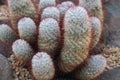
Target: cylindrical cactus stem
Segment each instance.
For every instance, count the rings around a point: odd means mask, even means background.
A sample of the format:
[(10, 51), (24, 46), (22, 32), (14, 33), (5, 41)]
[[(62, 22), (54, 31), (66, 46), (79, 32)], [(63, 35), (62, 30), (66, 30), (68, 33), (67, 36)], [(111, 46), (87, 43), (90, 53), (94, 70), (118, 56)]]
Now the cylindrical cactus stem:
[(98, 17), (102, 22), (104, 19), (104, 17), (102, 5), (102, 0), (79, 0), (79, 5), (85, 7), (87, 9), (90, 16), (95, 16)]
[(39, 26), (39, 30), (38, 41), (38, 45), (39, 51), (44, 51), (51, 55), (52, 58), (55, 54), (55, 52), (58, 46), (60, 37), (60, 31), (58, 22), (54, 19), (52, 18), (48, 18), (43, 20), (42, 20)]
[(90, 17), (90, 21), (93, 29), (93, 38), (91, 44), (91, 49), (92, 49), (96, 46), (99, 41), (100, 40), (103, 28), (100, 20), (96, 17)]
[(10, 44), (12, 44), (18, 37), (16, 33), (10, 28), (11, 27), (5, 24), (1, 24), (0, 27), (0, 40), (5, 43)]
[(88, 53), (90, 46), (92, 34), (92, 27), (90, 26), (89, 19), (87, 12), (83, 7), (75, 6), (71, 8), (66, 12), (64, 19), (64, 31), (65, 29), (64, 38), (64, 43), (62, 51), (60, 57), (59, 65), (61, 70), (67, 73), (67, 72), (71, 72), (72, 71), (86, 60), (88, 56)]
[(20, 38), (23, 39), (32, 44), (35, 43), (37, 35), (37, 31), (36, 28), (37, 28), (34, 22), (31, 18), (25, 17), (21, 19), (20, 19), (18, 23), (18, 30)]
[(18, 22), (20, 18), (25, 17), (25, 16), (28, 17), (32, 18), (37, 24), (38, 20), (38, 15), (37, 10), (36, 10), (34, 5), (31, 0), (7, 0), (7, 2), (10, 14), (11, 21), (13, 29), (17, 31), (18, 30), (17, 26), (17, 22)]
[[(60, 14), (60, 21), (59, 26), (60, 24), (61, 37), (61, 43), (60, 41), (62, 47), (63, 44), (63, 39), (64, 41), (63, 37), (64, 31), (63, 25), (64, 19), (63, 21), (65, 14), (65, 12), (70, 8), (75, 5), (74, 4), (74, 3), (70, 1), (66, 1), (62, 2), (62, 3), (57, 5), (58, 10), (59, 8)], [(61, 51), (61, 48), (60, 49)]]
[(90, 60), (89, 58), (88, 60), (84, 66), (82, 67), (79, 68), (81, 69), (77, 69), (74, 74), (76, 79), (81, 80), (92, 80), (96, 78), (101, 74), (102, 74), (102, 73), (105, 69), (107, 62), (105, 58), (101, 55), (94, 55), (96, 56), (91, 56)]
[(55, 6), (56, 5), (56, 1), (54, 0), (40, 0), (39, 4), (38, 8), (39, 6), (39, 11), (41, 12), (44, 8), (52, 6)]
[(33, 56), (31, 64), (32, 66), (32, 71), (33, 77), (37, 80), (52, 80), (54, 78), (55, 72), (55, 68), (53, 62), (51, 58), (47, 53), (43, 52), (38, 52), (37, 54)]
[(66, 2), (62, 2), (62, 3), (57, 5), (58, 10), (59, 8), (60, 13), (60, 17), (63, 19), (66, 11), (71, 7), (74, 6), (74, 3), (70, 1), (64, 1)]
[(31, 47), (25, 40), (19, 39), (15, 41), (12, 46), (12, 50), (16, 58), (20, 64), (20, 65), (24, 65), (30, 60), (34, 53), (33, 49)]
[(58, 21), (59, 23), (60, 19), (60, 14), (59, 10), (55, 7), (48, 7), (44, 9), (41, 15), (41, 20), (45, 19), (46, 18), (52, 18)]

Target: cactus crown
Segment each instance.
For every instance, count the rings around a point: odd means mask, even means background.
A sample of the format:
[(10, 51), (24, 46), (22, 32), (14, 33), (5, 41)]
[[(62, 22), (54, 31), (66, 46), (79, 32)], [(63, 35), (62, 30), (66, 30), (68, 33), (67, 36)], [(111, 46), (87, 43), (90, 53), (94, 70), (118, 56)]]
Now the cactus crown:
[(55, 6), (56, 5), (56, 1), (54, 0), (40, 0), (39, 5), (39, 10), (43, 10), (45, 8), (51, 6)]
[(55, 7), (48, 7), (44, 9), (42, 15), (41, 13), (41, 18), (42, 20), (46, 18), (53, 18), (57, 20), (59, 23), (60, 19), (60, 14), (59, 10)]
[(64, 17), (65, 13), (70, 7), (74, 6), (74, 3), (70, 1), (65, 1), (67, 2), (62, 2), (61, 4), (57, 5), (57, 9), (58, 8), (60, 12), (60, 16), (63, 17)]

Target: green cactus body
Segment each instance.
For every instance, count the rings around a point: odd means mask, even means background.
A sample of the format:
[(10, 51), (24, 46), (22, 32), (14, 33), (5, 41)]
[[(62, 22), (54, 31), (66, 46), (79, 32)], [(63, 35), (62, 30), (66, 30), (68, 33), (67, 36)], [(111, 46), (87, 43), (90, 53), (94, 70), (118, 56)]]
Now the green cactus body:
[(55, 74), (55, 70), (53, 62), (51, 58), (47, 53), (43, 52), (38, 52), (37, 54), (33, 56), (32, 60), (31, 64), (32, 62), (32, 70), (33, 76), (34, 76), (36, 80), (52, 80)]
[(39, 11), (41, 11), (45, 8), (47, 7), (54, 6), (56, 5), (56, 1), (54, 0), (40, 0), (39, 5)]
[(20, 19), (18, 23), (18, 27), (19, 35), (21, 39), (27, 40), (27, 42), (32, 43), (34, 43), (36, 40), (37, 32), (36, 28), (37, 28), (33, 20), (27, 17), (23, 17), (25, 18)]
[(11, 27), (5, 24), (1, 24), (0, 27), (0, 40), (4, 42), (4, 43), (11, 44), (17, 39), (17, 34), (10, 28)]
[(90, 17), (90, 21), (92, 25), (93, 29), (93, 36), (91, 49), (92, 49), (96, 46), (100, 39), (102, 32), (102, 26), (101, 22), (98, 18), (94, 17)]
[(89, 15), (98, 17), (102, 22), (104, 19), (103, 11), (102, 6), (102, 1), (100, 0), (79, 0), (79, 5), (85, 7), (88, 11)]
[(44, 9), (41, 15), (41, 20), (45, 19), (46, 18), (52, 18), (58, 21), (59, 23), (60, 19), (60, 14), (59, 10), (55, 7), (48, 7)]
[(15, 56), (18, 60), (19, 63), (20, 61), (20, 65), (25, 65), (31, 58), (34, 52), (33, 51), (33, 50), (27, 42), (21, 39), (19, 39), (15, 41), (12, 46), (12, 51), (13, 51)]
[(104, 70), (106, 66), (107, 61), (106, 60), (102, 55), (94, 55), (96, 56), (91, 56), (91, 57), (84, 66), (79, 69), (77, 69), (74, 75), (75, 75), (75, 77), (79, 80), (92, 80), (99, 76)]
[(64, 27), (65, 31), (64, 36), (64, 45), (62, 49), (61, 55), (60, 56), (60, 60), (61, 58), (59, 65), (61, 70), (65, 72), (70, 72), (72, 71), (78, 66), (85, 61), (85, 60), (88, 56), (88, 52), (90, 45), (92, 32), (92, 28), (90, 27), (89, 18), (87, 12), (84, 8), (77, 6), (79, 7), (73, 7), (68, 10), (65, 15), (64, 22)]
[(74, 3), (70, 1), (64, 1), (66, 2), (62, 2), (62, 3), (57, 5), (58, 10), (59, 8), (60, 13), (60, 17), (63, 18), (65, 14), (65, 13), (70, 7), (74, 6)]
[(52, 18), (49, 18), (42, 20), (39, 26), (39, 32), (38, 41), (38, 45), (39, 51), (44, 51), (48, 53), (53, 57), (56, 49), (57, 49), (59, 43), (60, 35), (60, 31), (58, 22), (54, 19)]
[(10, 14), (11, 21), (13, 29), (15, 29), (17, 31), (18, 30), (17, 25), (17, 21), (18, 23), (19, 19), (26, 16), (26, 17), (30, 17), (31, 18), (36, 22), (38, 21), (38, 14), (36, 10), (34, 5), (31, 0), (7, 0)]

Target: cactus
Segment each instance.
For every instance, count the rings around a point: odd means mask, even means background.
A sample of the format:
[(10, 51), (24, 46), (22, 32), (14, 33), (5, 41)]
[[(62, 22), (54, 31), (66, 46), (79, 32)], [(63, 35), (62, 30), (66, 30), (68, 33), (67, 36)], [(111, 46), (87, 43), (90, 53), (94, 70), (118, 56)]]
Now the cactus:
[(8, 5), (10, 14), (11, 21), (13, 29), (17, 31), (18, 30), (17, 25), (18, 20), (21, 18), (26, 16), (27, 17), (31, 17), (36, 23), (38, 20), (38, 14), (36, 10), (34, 5), (31, 0), (19, 0), (21, 1), (17, 0), (7, 0)]
[(85, 7), (88, 11), (89, 15), (98, 17), (102, 22), (104, 19), (103, 11), (102, 4), (102, 0), (79, 0), (79, 5)]
[(60, 58), (61, 59), (59, 65), (60, 63), (60, 67), (62, 71), (66, 72), (70, 72), (74, 70), (77, 66), (84, 62), (84, 60), (88, 57), (88, 53), (91, 40), (92, 28), (90, 26), (89, 20), (87, 12), (84, 8), (80, 7), (73, 7), (71, 8), (66, 12), (64, 20), (64, 27), (65, 31), (64, 36), (64, 45), (61, 53)]
[(62, 3), (57, 5), (58, 10), (59, 8), (61, 18), (63, 18), (65, 14), (65, 13), (70, 7), (74, 6), (74, 3), (70, 1), (64, 1), (66, 2), (62, 2)]
[(25, 65), (31, 58), (34, 52), (33, 51), (33, 50), (29, 44), (25, 41), (21, 39), (19, 39), (15, 41), (12, 46), (12, 51), (13, 51), (15, 56), (18, 60), (20, 64), (21, 65)]
[(43, 22), (42, 20), (39, 26), (39, 32), (38, 41), (38, 45), (39, 51), (44, 51), (48, 53), (53, 57), (56, 49), (57, 49), (59, 41), (60, 35), (60, 31), (59, 26), (57, 21), (51, 18), (46, 18), (48, 19), (44, 19)]
[(97, 76), (98, 78), (98, 74), (99, 75), (105, 70), (106, 64), (106, 59), (101, 55), (94, 55), (96, 56), (91, 56), (91, 57), (87, 62), (82, 68), (76, 70), (75, 75), (75, 77), (79, 80), (92, 80), (96, 78)]
[[(32, 72), (32, 76), (37, 80), (70, 80), (68, 79), (75, 80), (90, 80), (94, 79), (101, 74), (104, 70), (106, 65), (106, 61), (103, 56), (99, 55), (94, 55), (93, 57), (90, 53), (94, 50), (96, 45), (99, 41), (103, 30), (102, 26), (103, 20), (103, 13), (101, 0), (69, 0), (39, 0), (26, 0), (7, 0), (9, 10), (10, 14), (10, 19), (12, 26), (9, 26), (4, 24), (0, 25), (0, 40), (6, 43), (11, 44), (13, 43), (12, 48), (13, 54), (15, 57), (16, 63), (20, 63), (21, 64), (17, 66), (23, 67), (23, 66), (28, 69), (29, 69), (30, 65), (31, 62), (31, 66), (30, 71)], [(36, 1), (40, 2), (36, 4), (35, 1)], [(59, 4), (56, 2), (60, 2)], [(35, 2), (35, 7), (34, 5)]]
[(37, 28), (33, 20), (27, 17), (23, 17), (25, 18), (20, 19), (18, 23), (18, 28), (19, 34), (21, 39), (28, 40), (26, 41), (33, 44), (36, 40), (37, 30), (36, 28)]
[(10, 44), (12, 44), (17, 38), (17, 34), (10, 28), (11, 27), (5, 24), (1, 24), (0, 27), (0, 40), (5, 43)]
[(92, 25), (94, 33), (93, 32), (93, 37), (91, 49), (92, 49), (96, 46), (100, 39), (102, 32), (102, 26), (101, 22), (98, 18), (94, 17), (90, 17), (90, 21)]
[(41, 20), (42, 20), (46, 18), (53, 18), (59, 22), (60, 20), (60, 14), (59, 10), (55, 7), (48, 7), (44, 9), (41, 15)]
[(33, 76), (34, 76), (36, 80), (52, 80), (55, 74), (55, 70), (53, 62), (51, 58), (47, 53), (43, 52), (38, 52), (37, 54), (33, 56), (32, 60), (31, 64), (32, 62), (32, 70)]
[(56, 5), (56, 1), (54, 0), (40, 0), (39, 5), (39, 11), (41, 11), (45, 8), (47, 7), (54, 6)]

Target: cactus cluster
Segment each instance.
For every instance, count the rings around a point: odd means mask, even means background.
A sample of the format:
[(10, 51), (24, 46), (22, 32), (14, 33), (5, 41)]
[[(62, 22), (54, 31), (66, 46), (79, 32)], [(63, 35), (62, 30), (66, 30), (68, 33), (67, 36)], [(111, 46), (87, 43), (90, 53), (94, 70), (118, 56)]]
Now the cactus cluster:
[[(63, 75), (65, 75), (64, 76), (69, 74), (69, 78), (71, 77), (77, 80), (90, 80), (94, 79), (100, 75), (104, 70), (106, 66), (106, 59), (101, 55), (93, 55), (89, 54), (89, 51), (95, 47), (99, 41), (102, 33), (103, 28), (102, 30), (103, 16), (102, 4), (101, 0), (74, 0), (65, 1), (63, 0), (59, 0), (59, 4), (58, 5), (58, 0), (39, 0), (39, 4), (35, 4), (34, 0), (7, 0), (7, 4), (8, 6), (11, 23), (12, 25), (1, 24), (0, 27), (0, 40), (6, 43), (11, 45), (13, 53), (17, 60), (20, 64), (20, 66), (26, 66), (26, 65), (31, 68), (31, 73), (32, 73), (35, 80), (51, 80), (64, 79)], [(62, 75), (60, 73), (56, 71), (61, 71), (59, 72), (64, 74)], [(77, 4), (74, 2), (78, 2)], [(38, 5), (38, 7), (35, 6)]]

